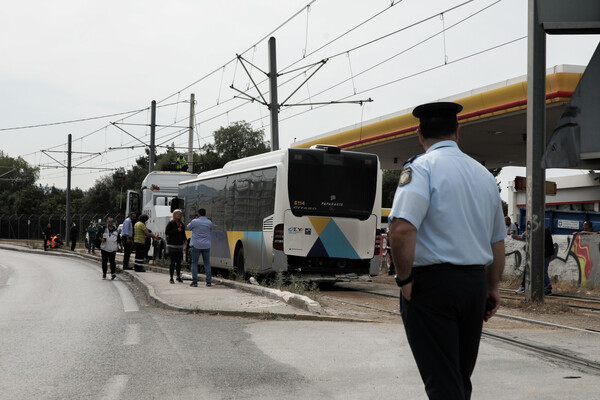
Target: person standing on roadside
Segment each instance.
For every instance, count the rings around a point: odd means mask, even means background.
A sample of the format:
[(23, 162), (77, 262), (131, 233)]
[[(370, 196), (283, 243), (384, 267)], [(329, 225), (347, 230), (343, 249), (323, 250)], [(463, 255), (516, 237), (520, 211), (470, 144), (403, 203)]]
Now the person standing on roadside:
[(107, 226), (104, 228), (99, 230), (98, 235), (101, 239), (101, 244), (100, 246), (102, 258), (102, 263), (103, 279), (106, 279), (108, 261), (110, 261), (111, 275), (111, 280), (116, 279), (116, 265), (115, 258), (118, 247), (121, 245), (121, 239), (116, 226), (114, 226), (113, 219), (114, 218), (110, 217), (107, 220)]
[(177, 275), (176, 281), (183, 282), (181, 278), (181, 266), (183, 255), (184, 245), (186, 241), (185, 227), (182, 218), (182, 211), (176, 208), (173, 212), (171, 221), (167, 225), (165, 229), (165, 233), (167, 237), (167, 250), (170, 261), (170, 283), (174, 284), (173, 277), (176, 269)]
[(202, 208), (197, 211), (197, 218), (193, 219), (187, 226), (186, 229), (192, 231), (192, 236), (190, 242), (192, 262), (192, 282), (190, 286), (197, 287), (198, 277), (198, 262), (200, 254), (202, 255), (206, 276), (206, 286), (210, 287), (212, 284), (212, 278), (210, 262), (211, 233), (214, 227), (214, 225), (211, 220), (206, 217), (206, 210)]
[(463, 153), (457, 145), (459, 128), (457, 117), (463, 106), (455, 103), (442, 102), (422, 105), (415, 108), (412, 114), (421, 120), (417, 132), (419, 140), (426, 152), (408, 161), (401, 172), (390, 215), (390, 228), (392, 252), (397, 275), (396, 282), (401, 288), (401, 313), (407, 338), (424, 384), (429, 399), (460, 400), (470, 399), (472, 390), (470, 378), (476, 363), (483, 323), (491, 318), (500, 306), (498, 286), (504, 266), (504, 241), (507, 232), (498, 187), (492, 174), (480, 163)]
[(135, 212), (131, 212), (129, 217), (123, 222), (123, 226), (121, 234), (121, 238), (124, 251), (123, 258), (123, 270), (133, 270), (129, 265), (130, 256), (134, 248), (134, 226), (137, 221), (137, 215)]
[(507, 236), (511, 236), (518, 233), (516, 224), (512, 223), (511, 218), (508, 216), (506, 216), (505, 219), (505, 223), (507, 231)]
[(44, 251), (47, 251), (48, 247), (48, 241), (49, 243), (52, 239), (52, 230), (51, 223), (48, 223), (46, 228), (43, 231)]
[(71, 223), (70, 232), (70, 237), (71, 247), (71, 251), (73, 251), (75, 250), (78, 233), (78, 229), (74, 221)]
[(141, 214), (137, 223), (136, 223), (134, 227), (135, 258), (134, 265), (134, 270), (137, 272), (146, 272), (144, 265), (144, 259), (147, 251), (146, 246), (146, 237), (151, 237), (154, 235), (146, 228), (145, 222), (150, 218), (145, 214)]
[(88, 237), (88, 253), (95, 253), (95, 239), (97, 235), (98, 229), (95, 224), (94, 221), (90, 221), (90, 223), (87, 229)]

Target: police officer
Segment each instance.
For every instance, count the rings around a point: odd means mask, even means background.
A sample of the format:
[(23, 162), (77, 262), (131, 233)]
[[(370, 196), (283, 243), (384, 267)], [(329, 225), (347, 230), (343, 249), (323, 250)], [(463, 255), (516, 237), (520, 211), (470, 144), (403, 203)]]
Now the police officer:
[(414, 109), (413, 115), (420, 119), (418, 137), (426, 152), (408, 161), (402, 170), (389, 217), (391, 221), (390, 230), (393, 259), (396, 270), (396, 280), (401, 289), (401, 313), (408, 341), (430, 399), (470, 399), (472, 388), (470, 378), (475, 366), (483, 323), (494, 315), (500, 304), (498, 285), (504, 266), (504, 241), (506, 233), (500, 196), (494, 177), (480, 163), (463, 153), (458, 147), (458, 126), (457, 115), (463, 108), (457, 103), (441, 102), (421, 105)]

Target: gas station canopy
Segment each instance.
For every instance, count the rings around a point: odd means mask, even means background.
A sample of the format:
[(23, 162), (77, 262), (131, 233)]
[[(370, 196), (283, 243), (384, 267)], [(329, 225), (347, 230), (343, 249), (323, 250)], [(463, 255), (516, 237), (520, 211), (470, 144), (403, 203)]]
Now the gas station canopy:
[[(527, 84), (526, 75), (439, 100), (456, 102), (463, 105), (463, 109), (458, 118), (460, 124), (459, 145), (463, 151), (489, 168), (526, 165), (526, 130)], [(424, 152), (417, 139), (418, 119), (412, 116), (412, 109), (406, 110), (350, 127), (295, 143), (292, 147), (309, 147), (316, 144), (336, 145), (343, 149), (377, 154), (384, 169), (401, 169), (404, 161), (412, 156)], [(546, 145), (586, 68), (581, 66), (560, 65), (547, 70), (546, 85)]]

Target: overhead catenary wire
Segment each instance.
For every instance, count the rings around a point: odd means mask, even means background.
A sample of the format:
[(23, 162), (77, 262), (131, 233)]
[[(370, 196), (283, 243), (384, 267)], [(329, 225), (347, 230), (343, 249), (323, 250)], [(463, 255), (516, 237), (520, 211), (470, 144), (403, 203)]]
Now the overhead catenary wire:
[[(317, 0), (313, 0), (298, 11), (273, 30), (264, 36), (253, 45), (240, 54), (244, 54), (255, 47), (282, 27), (291, 21), (305, 9), (309, 9), (310, 7)], [(157, 104), (161, 103), (174, 96), (182, 91), (189, 89), (189, 88), (211, 76), (220, 69), (225, 67), (233, 61), (237, 60), (237, 57), (217, 69), (212, 71), (188, 85), (169, 96), (157, 102)], [(311, 54), (325, 47), (371, 20), (379, 15), (380, 15), (398, 3), (395, 4), (392, 2), (391, 6), (379, 12), (348, 31), (310, 53)], [(98, 132), (106, 127), (102, 127), (80, 138), (74, 140), (81, 140)], [(149, 112), (149, 107), (140, 110), (129, 116), (130, 117), (134, 116), (145, 110)], [(217, 117), (229, 114), (229, 110), (218, 115)], [(52, 147), (50, 148), (56, 148), (64, 145), (65, 144)], [(26, 155), (34, 154), (33, 152)], [(240, 107), (235, 107), (234, 110)], [(213, 117), (208, 120), (214, 119)], [(300, 61), (299, 59), (296, 63)]]
[(130, 114), (140, 112), (146, 110), (144, 109), (137, 110), (117, 113), (85, 118), (55, 122), (39, 124), (22, 126), (4, 128), (0, 128), (0, 131), (6, 131), (27, 129), (45, 127), (75, 123), (84, 122), (101, 119)]
[[(328, 57), (326, 59), (334, 58), (347, 53), (349, 58), (349, 53), (379, 41), (433, 19), (443, 14), (457, 9), (473, 1), (474, 0), (470, 0), (436, 13), (417, 22), (406, 26), (361, 44), (343, 52), (338, 53)], [(247, 100), (246, 102), (221, 113), (203, 120), (202, 122), (205, 123), (223, 116), (228, 116), (229, 112), (239, 109), (242, 106), (250, 103), (254, 100)], [(503, 0), (497, 0), (495, 3), (491, 4), (460, 21), (452, 25), (444, 30), (450, 29), (454, 27)], [(332, 88), (344, 82), (348, 82), (348, 79), (342, 82), (316, 94), (313, 94), (313, 97), (323, 93)], [(438, 32), (430, 37), (414, 46), (415, 47), (434, 37), (439, 35), (442, 32)], [(299, 68), (281, 73), (282, 74), (289, 73), (297, 71), (303, 68)], [(360, 73), (355, 75), (351, 73), (351, 79), (366, 72), (365, 70)], [(364, 24), (363, 22), (345, 33), (349, 33), (358, 27)], [(277, 86), (281, 87), (295, 78), (295, 77)], [(383, 11), (367, 19), (369, 21), (383, 12)], [(369, 69), (370, 70), (384, 63), (382, 62), (377, 64)], [(321, 62), (316, 62), (307, 67), (311, 67), (319, 64)], [(254, 85), (256, 87), (267, 80), (264, 80)], [(259, 68), (246, 60), (250, 64), (257, 69)], [(203, 111), (199, 111), (194, 115), (197, 116)], [(329, 44), (335, 42), (335, 39), (329, 42)], [(394, 57), (391, 57), (383, 62), (387, 61), (388, 61)], [(338, 36), (339, 39), (345, 34)], [(297, 76), (302, 74), (304, 72), (300, 72)], [(238, 56), (238, 59), (243, 58)], [(263, 94), (268, 94), (268, 91)], [(267, 72), (261, 71), (265, 74)], [(251, 122), (257, 121), (256, 119)]]
[[(433, 34), (404, 50), (356, 74), (352, 74), (350, 78), (345, 79), (317, 93), (312, 95), (313, 98), (326, 92), (332, 89), (389, 61), (397, 56), (417, 47), (448, 30), (452, 29), (460, 24), (501, 2), (503, 0), (498, 0), (493, 3), (484, 7), (446, 28)], [(435, 18), (442, 14), (463, 6), (474, 0), (469, 0), (458, 5), (447, 9), (441, 12), (436, 13), (415, 23), (411, 24), (354, 47), (351, 49), (329, 56), (328, 59), (343, 55), (347, 52), (354, 51), (388, 37), (394, 34), (401, 32)], [(226, 114), (228, 112), (224, 112), (203, 121), (206, 122)], [(229, 110), (232, 111), (240, 107), (239, 106)], [(364, 93), (367, 91), (362, 91), (355, 94)], [(250, 123), (256, 122), (258, 120), (252, 120)], [(307, 98), (299, 101), (301, 102), (307, 100)], [(278, 86), (284, 86), (285, 82)], [(251, 103), (249, 101), (243, 104)], [(307, 113), (305, 111), (299, 114)], [(347, 98), (352, 96), (347, 96)]]
[[(510, 40), (503, 43), (462, 57), (457, 59), (428, 68), (422, 70), (384, 83), (379, 85), (373, 86), (356, 93), (358, 95), (378, 89), (408, 79), (445, 67), (485, 53), (523, 40), (527, 38), (527, 36), (521, 36), (521, 37)], [(280, 122), (287, 120), (308, 112), (308, 110), (306, 110), (280, 120)], [(353, 94), (340, 98), (338, 101), (344, 100), (355, 95)], [(326, 105), (322, 105), (314, 108), (319, 108), (326, 107)]]
[[(498, 0), (478, 10), (457, 22), (435, 33), (413, 45), (378, 63), (356, 74), (351, 73), (351, 77), (343, 80), (311, 96), (316, 97), (377, 67), (408, 51), (413, 49), (432, 39), (461, 24), (502, 1)], [(471, 2), (471, 0), (432, 15), (419, 21), (419, 22), (411, 24), (352, 48), (348, 52), (357, 50), (369, 44), (371, 44), (397, 33), (401, 32), (437, 17), (441, 15)], [(438, 66), (413, 74), (407, 77), (403, 77), (388, 83), (376, 86), (359, 92), (355, 90), (354, 95), (360, 94), (386, 86), (393, 83), (413, 77), (440, 67)], [(215, 115), (202, 120), (202, 124), (224, 116), (228, 117), (230, 112), (234, 111), (252, 102), (247, 100), (246, 102)], [(270, 124), (264, 124), (262, 119), (266, 117), (261, 116), (260, 118), (250, 121), (251, 124), (261, 120), (261, 125), (266, 126)], [(328, 57), (331, 58), (346, 54), (344, 51)], [(342, 101), (353, 96), (349, 95), (335, 101)], [(306, 110), (293, 115), (298, 116), (306, 113)], [(316, 107), (315, 109), (329, 105), (329, 103)], [(284, 118), (280, 121), (284, 121), (290, 118)], [(444, 64), (448, 64), (446, 58)], [(289, 73), (299, 69), (296, 69), (288, 72)], [(305, 101), (305, 98), (299, 102)], [(200, 115), (200, 112), (194, 115)]]
[[(197, 119), (196, 126), (197, 127), (201, 124), (208, 122), (221, 117), (225, 116), (229, 117), (229, 113), (230, 113), (238, 109), (251, 103), (249, 100), (240, 104), (225, 111), (217, 113), (217, 114), (212, 116), (208, 116), (203, 119)], [(194, 114), (196, 116), (204, 115), (207, 112), (214, 109), (218, 106), (220, 106), (235, 100), (232, 98), (224, 101), (217, 101), (218, 104), (206, 108)], [(379, 85), (372, 88), (361, 91), (355, 94), (364, 93), (369, 90), (374, 90), (380, 87), (386, 86), (387, 84), (391, 84), (400, 80), (407, 79), (409, 77), (401, 77), (401, 78), (394, 80), (390, 83)], [(169, 133), (167, 141), (175, 139), (180, 135), (186, 133), (182, 131), (181, 132)], [(329, 57), (334, 57), (355, 50), (363, 46), (357, 46), (338, 54)], [(207, 138), (213, 136), (210, 134), (203, 137), (197, 133), (198, 144), (200, 145), (200, 139)], [(251, 121), (251, 123), (259, 121), (261, 122), (262, 126), (266, 126), (263, 123), (263, 118), (262, 114), (259, 119)], [(351, 73), (351, 77), (355, 78), (366, 71), (362, 71), (357, 74)], [(310, 90), (309, 92), (309, 99), (325, 92), (326, 91), (319, 92), (318, 94), (310, 96)], [(306, 111), (289, 117), (282, 120), (286, 120), (295, 116), (306, 113)], [(369, 70), (375, 68), (382, 64), (379, 63), (369, 68)], [(89, 135), (93, 134), (103, 129), (104, 127), (88, 134)], [(229, 63), (219, 67), (219, 70), (229, 64)], [(160, 127), (170, 127), (167, 124)], [(368, 45), (368, 44), (373, 42), (372, 41), (362, 45)], [(313, 54), (316, 50), (306, 55)], [(392, 6), (398, 4), (392, 2)], [(435, 15), (442, 15), (443, 13), (438, 13)], [(384, 36), (385, 38), (394, 32)], [(179, 91), (174, 93), (174, 95), (181, 92)], [(499, 0), (493, 4), (495, 4), (501, 1)], [(162, 100), (164, 101), (170, 97), (168, 97)], [(432, 69), (428, 69), (426, 72), (430, 71)], [(350, 97), (350, 96), (344, 97), (344, 99)], [(381, 40), (381, 36), (380, 38), (375, 40)], [(222, 81), (224, 73), (221, 77)], [(173, 123), (176, 125), (177, 121)], [(460, 5), (466, 4), (465, 2)], [(141, 113), (144, 109), (140, 110)], [(289, 73), (292, 71), (286, 71)], [(352, 87), (355, 87), (354, 83)], [(413, 75), (418, 75), (418, 73)], [(450, 29), (451, 27), (446, 28)], [(445, 32), (445, 29), (442, 31)], [(456, 62), (456, 60), (452, 62)], [(320, 47), (323, 48), (324, 46)], [(350, 66), (351, 69), (351, 63)], [(186, 90), (185, 89), (180, 90)], [(220, 99), (220, 93), (219, 96)], [(175, 126), (170, 126), (171, 127)]]
[[(299, 15), (307, 7), (309, 7), (318, 0), (312, 0), (275, 28), (265, 35), (260, 38), (257, 42), (241, 53), (244, 54), (268, 38)], [(234, 61), (237, 59), (235, 58), (230, 60), (223, 65), (205, 75), (172, 94), (157, 102), (157, 105), (162, 103), (179, 93), (188, 89), (200, 82), (211, 76), (222, 68)], [(149, 110), (149, 107), (132, 112), (128, 112), (116, 114), (117, 115), (104, 116), (105, 118), (110, 116), (123, 115), (133, 113), (130, 117), (134, 116), (145, 110)], [(96, 133), (108, 126), (108, 125), (96, 130), (81, 138), (74, 139), (74, 141), (83, 139), (83, 138)], [(65, 145), (61, 144), (50, 148), (55, 148)], [(35, 153), (29, 153), (22, 156), (27, 156)], [(103, 117), (93, 118), (98, 119)]]

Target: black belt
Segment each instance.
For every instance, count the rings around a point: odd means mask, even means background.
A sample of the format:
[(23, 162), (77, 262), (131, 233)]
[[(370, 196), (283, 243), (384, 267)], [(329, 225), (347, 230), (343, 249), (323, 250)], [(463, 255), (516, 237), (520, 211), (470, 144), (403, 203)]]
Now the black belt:
[(447, 263), (443, 263), (439, 264), (435, 264), (423, 266), (413, 267), (412, 272), (416, 274), (427, 272), (440, 271), (476, 271), (485, 270), (485, 266), (481, 265), (458, 265)]

